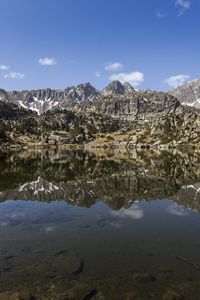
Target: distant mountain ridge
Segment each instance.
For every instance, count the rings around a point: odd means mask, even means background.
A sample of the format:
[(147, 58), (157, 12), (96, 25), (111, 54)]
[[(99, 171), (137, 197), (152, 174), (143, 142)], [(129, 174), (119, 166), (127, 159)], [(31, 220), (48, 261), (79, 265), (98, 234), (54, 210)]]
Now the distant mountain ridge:
[[(14, 103), (26, 109), (30, 109), (40, 115), (54, 108), (61, 109), (70, 109), (82, 105), (83, 108), (86, 102), (86, 107), (91, 106), (91, 103), (97, 103), (99, 99), (107, 101), (112, 97), (115, 101), (115, 96), (119, 97), (127, 96), (127, 101), (129, 96), (139, 99), (139, 98), (143, 98), (143, 100), (156, 97), (161, 95), (161, 103), (164, 94), (167, 95), (167, 93), (154, 92), (149, 90), (141, 91), (136, 91), (129, 82), (123, 84), (117, 80), (112, 82), (103, 89), (99, 90), (92, 86), (89, 82), (65, 88), (66, 89), (50, 89), (50, 88), (34, 90), (12, 91), (5, 91), (4, 89), (0, 89), (0, 101), (2, 101)], [(181, 105), (199, 109), (200, 107), (200, 78), (177, 87), (168, 93), (178, 100)]]
[(119, 81), (115, 81), (111, 83), (106, 87), (102, 90), (98, 90), (89, 83), (80, 84), (76, 86), (67, 87), (66, 89), (62, 90), (54, 90), (49, 88), (45, 89), (17, 91), (8, 92), (0, 88), (0, 101), (12, 102), (24, 108), (37, 112), (39, 115), (53, 108), (57, 108), (62, 109), (69, 108), (77, 105), (80, 103), (87, 101), (92, 101), (100, 96), (105, 95), (103, 96), (120, 94), (122, 95), (135, 93), (134, 88), (128, 83), (123, 84)]

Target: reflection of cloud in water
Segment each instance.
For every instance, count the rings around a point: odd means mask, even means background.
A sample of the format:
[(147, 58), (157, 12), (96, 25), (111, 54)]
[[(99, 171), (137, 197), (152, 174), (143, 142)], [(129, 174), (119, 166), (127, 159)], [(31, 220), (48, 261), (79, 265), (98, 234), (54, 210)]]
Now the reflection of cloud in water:
[(102, 227), (102, 228), (106, 227), (115, 228), (113, 229), (118, 229), (122, 227), (122, 224), (118, 221), (117, 221), (113, 218), (105, 218), (100, 216), (99, 215), (97, 219), (99, 220), (97, 222), (98, 226)]
[(24, 222), (25, 218), (26, 218), (26, 214), (22, 212), (12, 212), (10, 213), (6, 213), (1, 215), (0, 218), (0, 225), (1, 227), (5, 227), (15, 225), (17, 225), (23, 222)]
[(47, 234), (55, 232), (55, 227), (53, 226), (45, 226), (44, 228), (44, 232)]
[(182, 217), (183, 216), (188, 216), (189, 214), (188, 210), (185, 208), (175, 203), (171, 204), (167, 209), (168, 213), (170, 213), (170, 214)]
[(3, 227), (7, 227), (9, 225), (8, 222), (2, 221), (1, 223), (0, 221), (0, 226)]
[(118, 211), (114, 211), (113, 210), (112, 215), (123, 218), (127, 218), (128, 217), (134, 219), (142, 219), (144, 217), (144, 213), (142, 209), (137, 205), (133, 204), (130, 208), (127, 209), (123, 208)]
[(12, 213), (10, 216), (11, 219), (15, 220), (19, 220), (20, 218), (20, 220), (25, 217), (25, 213), (21, 212), (17, 212), (19, 213)]
[(108, 226), (114, 228), (114, 229), (118, 229), (122, 227), (122, 224), (116, 221), (110, 221), (108, 224)]

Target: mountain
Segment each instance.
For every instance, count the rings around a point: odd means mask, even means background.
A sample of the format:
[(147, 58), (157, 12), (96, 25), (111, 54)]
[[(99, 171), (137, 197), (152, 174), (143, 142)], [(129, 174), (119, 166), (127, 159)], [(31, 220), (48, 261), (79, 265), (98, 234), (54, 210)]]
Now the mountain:
[(187, 83), (183, 85), (179, 86), (170, 92), (170, 94), (177, 98), (180, 102), (183, 105), (192, 106), (190, 107), (200, 108), (200, 78), (195, 80), (194, 80)]
[(145, 148), (150, 147), (166, 149), (189, 145), (196, 147), (200, 147), (200, 117), (199, 110), (192, 106), (183, 106), (176, 97), (168, 93), (159, 92), (148, 90), (135, 91), (131, 85), (127, 83), (123, 84), (118, 81), (114, 81), (101, 91), (97, 90), (89, 83), (82, 84), (61, 90), (41, 89), (40, 90), (7, 92), (1, 89), (0, 92), (0, 143), (2, 147), (36, 145), (87, 144), (97, 147), (118, 147), (121, 145), (125, 145), (130, 148)]
[(109, 85), (103, 89), (101, 93), (103, 96), (114, 95), (118, 95), (132, 94), (135, 92), (134, 88), (128, 83), (127, 82), (123, 84), (119, 81), (117, 80), (112, 82)]
[(55, 108), (66, 109), (73, 107), (83, 102), (88, 101), (92, 101), (102, 95), (113, 95), (120, 94), (124, 95), (130, 93), (134, 93), (133, 87), (128, 83), (122, 84), (118, 81), (114, 81), (105, 88), (104, 90), (100, 91), (93, 87), (90, 83), (80, 84), (76, 86), (67, 87), (66, 89), (62, 90), (53, 90), (48, 88), (46, 89), (17, 91), (7, 92), (0, 88), (0, 101), (12, 102), (26, 109), (29, 109), (36, 112), (40, 115), (51, 109)]

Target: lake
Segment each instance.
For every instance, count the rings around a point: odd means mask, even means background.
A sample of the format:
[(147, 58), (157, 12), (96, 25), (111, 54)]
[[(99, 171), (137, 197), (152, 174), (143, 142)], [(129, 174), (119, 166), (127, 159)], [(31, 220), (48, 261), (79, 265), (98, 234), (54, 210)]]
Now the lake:
[(105, 300), (159, 299), (168, 300), (179, 299), (196, 300), (200, 298), (200, 154), (194, 153), (146, 151), (101, 150), (91, 151), (46, 149), (48, 150), (35, 150), (0, 152), (0, 298), (9, 295), (16, 295), (16, 299), (28, 299)]

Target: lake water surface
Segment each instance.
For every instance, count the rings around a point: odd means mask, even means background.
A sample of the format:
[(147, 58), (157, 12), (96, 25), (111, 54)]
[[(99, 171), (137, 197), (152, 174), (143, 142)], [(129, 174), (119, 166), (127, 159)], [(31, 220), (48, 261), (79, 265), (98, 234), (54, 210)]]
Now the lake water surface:
[(12, 293), (19, 292), (21, 299), (70, 299), (87, 300), (91, 299), (106, 300), (156, 299), (170, 300), (177, 299), (196, 300), (200, 298), (200, 155), (194, 153), (138, 152), (133, 151), (129, 153), (105, 151), (96, 153), (77, 151), (38, 150), (38, 151), (0, 152), (0, 294), (8, 291)]

